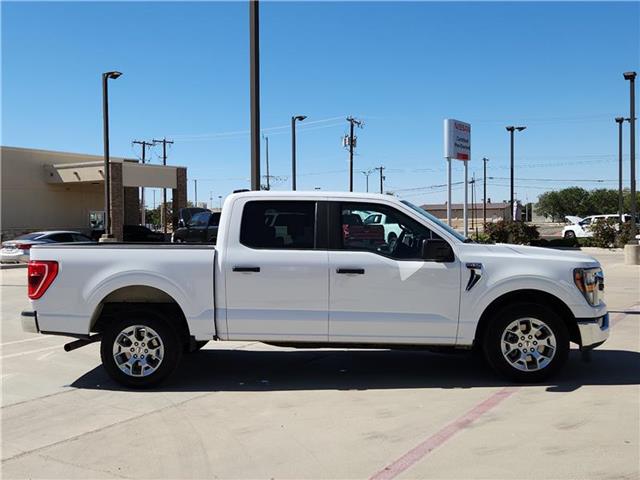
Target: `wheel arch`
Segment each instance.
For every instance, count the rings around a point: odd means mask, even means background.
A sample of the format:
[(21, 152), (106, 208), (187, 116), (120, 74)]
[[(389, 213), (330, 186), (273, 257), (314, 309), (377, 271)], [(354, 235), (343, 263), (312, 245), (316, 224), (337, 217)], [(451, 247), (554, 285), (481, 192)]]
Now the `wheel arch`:
[(561, 317), (567, 326), (570, 340), (575, 343), (580, 343), (580, 335), (575, 316), (565, 302), (556, 296), (548, 292), (534, 289), (522, 289), (506, 293), (493, 300), (484, 310), (477, 325), (474, 340), (474, 346), (481, 345), (481, 339), (483, 338), (490, 320), (494, 314), (507, 305), (515, 303), (534, 303), (549, 308)]
[(188, 341), (190, 334), (189, 326), (183, 309), (173, 296), (158, 288), (146, 285), (128, 285), (117, 288), (106, 295), (97, 305), (91, 319), (90, 332), (101, 333), (110, 322), (114, 321), (120, 313), (128, 311), (151, 311), (167, 320), (178, 332), (183, 341)]

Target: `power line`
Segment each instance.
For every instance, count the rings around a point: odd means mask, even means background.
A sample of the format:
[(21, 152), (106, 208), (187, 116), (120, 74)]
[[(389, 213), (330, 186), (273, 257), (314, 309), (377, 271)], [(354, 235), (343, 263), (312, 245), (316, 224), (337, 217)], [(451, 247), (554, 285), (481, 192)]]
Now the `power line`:
[[(131, 145), (136, 144), (141, 145), (142, 153), (141, 161), (144, 166), (146, 157), (146, 147), (153, 147), (155, 143), (145, 141), (133, 140)], [(141, 187), (141, 211), (140, 209), (141, 215), (140, 219), (143, 226), (146, 222), (146, 213), (145, 200), (144, 187)]]

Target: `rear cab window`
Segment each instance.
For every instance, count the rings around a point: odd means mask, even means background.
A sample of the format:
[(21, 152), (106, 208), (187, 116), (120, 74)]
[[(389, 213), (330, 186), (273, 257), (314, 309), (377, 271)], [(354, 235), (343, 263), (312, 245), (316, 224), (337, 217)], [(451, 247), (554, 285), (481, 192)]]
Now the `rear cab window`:
[(240, 239), (241, 244), (250, 248), (281, 249), (316, 249), (316, 201), (267, 201), (257, 200), (247, 202), (244, 207), (241, 220)]

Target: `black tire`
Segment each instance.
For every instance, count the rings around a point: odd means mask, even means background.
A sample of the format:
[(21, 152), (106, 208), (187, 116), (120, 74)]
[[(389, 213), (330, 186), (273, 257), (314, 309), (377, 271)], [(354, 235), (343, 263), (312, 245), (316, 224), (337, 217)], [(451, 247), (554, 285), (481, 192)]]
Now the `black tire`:
[[(104, 368), (112, 379), (120, 384), (128, 387), (145, 388), (156, 385), (163, 381), (174, 372), (180, 361), (183, 351), (183, 344), (178, 333), (171, 325), (168, 320), (155, 311), (138, 310), (129, 312), (122, 312), (117, 320), (109, 324), (103, 333), (101, 344), (101, 357)], [(126, 328), (137, 325), (148, 327), (147, 333), (153, 331), (159, 338), (164, 351), (161, 359), (156, 366), (143, 368), (149, 370), (154, 367), (153, 371), (144, 376), (135, 376), (124, 371), (118, 366), (114, 357), (113, 350), (117, 338)], [(131, 347), (137, 349), (143, 342)], [(129, 356), (130, 352), (123, 351), (123, 355)], [(132, 373), (138, 373), (142, 369), (138, 368)], [(155, 348), (158, 342), (152, 339)], [(135, 365), (130, 367), (130, 370), (134, 370)], [(135, 350), (140, 354), (146, 352)], [(141, 342), (146, 338), (142, 337)]]
[(193, 344), (190, 342), (185, 346), (184, 353), (194, 353), (202, 349), (205, 345), (209, 343), (209, 341), (195, 341)]
[[(558, 372), (567, 360), (569, 349), (569, 337), (567, 327), (563, 319), (551, 310), (541, 305), (533, 303), (517, 303), (505, 307), (496, 313), (488, 325), (483, 341), (483, 348), (485, 356), (488, 362), (495, 370), (509, 379), (521, 383), (533, 383), (543, 381)], [(540, 330), (539, 337), (528, 335), (528, 331), (516, 330), (517, 335), (522, 335), (523, 340), (516, 339), (517, 343), (507, 344), (511, 351), (503, 354), (503, 337), (512, 339), (515, 334), (513, 331), (507, 332), (508, 327), (518, 320), (523, 320), (520, 328), (534, 325), (543, 326)], [(529, 348), (537, 355), (543, 354), (543, 368), (532, 355), (520, 352)], [(514, 362), (525, 362), (517, 367), (507, 359), (507, 355), (514, 358)], [(555, 349), (551, 349), (545, 344), (555, 339)], [(545, 336), (545, 327), (553, 334)], [(532, 370), (522, 370), (528, 368)]]
[(390, 232), (388, 236), (387, 242), (389, 246), (393, 246), (394, 244), (397, 240), (397, 236), (394, 232)]
[(564, 237), (566, 239), (572, 239), (576, 238), (576, 236), (575, 232), (569, 230), (565, 232)]

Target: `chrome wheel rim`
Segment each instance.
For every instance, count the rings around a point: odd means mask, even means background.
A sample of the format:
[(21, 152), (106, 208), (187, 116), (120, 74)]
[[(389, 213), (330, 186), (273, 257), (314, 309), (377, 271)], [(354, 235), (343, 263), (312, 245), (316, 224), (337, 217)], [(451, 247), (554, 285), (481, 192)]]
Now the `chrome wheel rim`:
[(161, 338), (156, 331), (144, 325), (133, 325), (125, 328), (116, 336), (113, 346), (113, 357), (116, 364), (120, 370), (129, 376), (136, 377), (145, 377), (151, 375), (158, 369), (162, 362), (164, 355), (164, 346)]
[(503, 332), (501, 339), (501, 346), (503, 357), (512, 367), (520, 371), (531, 372), (542, 370), (547, 367), (554, 357), (557, 349), (557, 341), (552, 329), (543, 321), (535, 318), (527, 317), (515, 320), (508, 325)]

